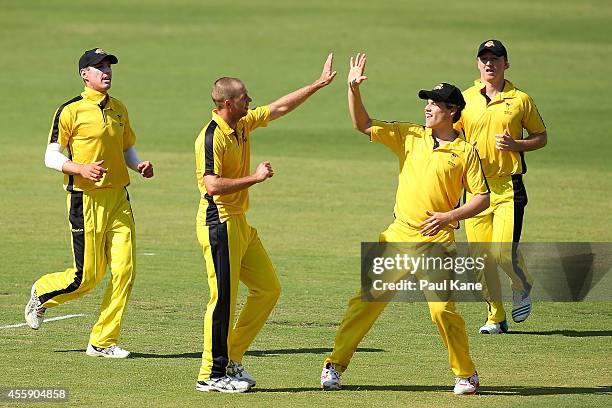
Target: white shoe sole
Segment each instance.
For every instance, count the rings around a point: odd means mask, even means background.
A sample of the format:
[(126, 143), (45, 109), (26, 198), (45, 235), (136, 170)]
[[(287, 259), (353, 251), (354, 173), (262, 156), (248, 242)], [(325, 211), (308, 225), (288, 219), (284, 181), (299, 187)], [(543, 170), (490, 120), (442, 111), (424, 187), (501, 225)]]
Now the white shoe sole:
[(250, 388), (251, 387), (244, 389), (223, 389), (212, 387), (214, 386), (197, 384), (196, 386), (196, 390), (202, 392), (211, 392), (232, 393), (242, 393), (247, 392)]
[(468, 390), (462, 391), (464, 390), (457, 392), (458, 391), (454, 391), (454, 394), (457, 395), (473, 395), (479, 392), (480, 386), (479, 386), (474, 389), (475, 390), (471, 390), (467, 391)]
[(322, 385), (321, 383), (321, 389), (323, 389), (325, 391), (332, 391), (341, 390), (341, 385), (336, 383), (330, 384), (323, 383)]
[[(33, 321), (29, 318), (29, 314), (28, 311), (33, 308), (36, 309), (36, 305), (32, 305), (33, 300), (32, 298), (34, 294), (35, 290), (35, 285), (33, 285), (31, 291), (31, 296), (25, 308), (24, 313), (25, 320), (29, 327), (34, 330), (38, 330), (42, 324), (43, 320), (43, 319), (38, 320), (36, 316)], [(36, 311), (33, 312), (36, 313)]]
[(116, 359), (123, 359), (127, 358), (131, 355), (129, 354), (125, 356), (118, 356), (101, 353), (94, 350), (93, 351), (89, 350), (86, 350), (86, 355), (92, 357), (100, 357)]

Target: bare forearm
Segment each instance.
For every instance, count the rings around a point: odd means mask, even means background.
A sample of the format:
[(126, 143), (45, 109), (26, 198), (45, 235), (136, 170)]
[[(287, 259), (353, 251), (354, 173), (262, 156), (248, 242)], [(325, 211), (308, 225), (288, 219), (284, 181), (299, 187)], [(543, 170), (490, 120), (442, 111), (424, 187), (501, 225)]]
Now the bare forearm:
[(485, 194), (477, 194), (473, 196), (470, 200), (460, 207), (450, 211), (451, 221), (454, 222), (473, 217), (478, 214), (485, 210), (489, 207), (490, 202), (489, 193)]
[(360, 131), (364, 133), (369, 134), (369, 129), (371, 126), (371, 120), (363, 104), (362, 100), (358, 86), (353, 86), (349, 85), (348, 90), (348, 103), (349, 111), (354, 127)]
[(69, 160), (64, 163), (62, 167), (62, 171), (64, 174), (71, 175), (81, 175), (81, 174), (83, 166), (84, 165), (76, 163)]
[(531, 151), (539, 149), (543, 147), (547, 144), (547, 132), (531, 134), (525, 139), (517, 140), (516, 139), (517, 147), (513, 150), (521, 152), (526, 151)]
[(330, 53), (327, 58), (320, 77), (312, 83), (286, 95), (275, 101), (269, 105), (270, 111), (270, 120), (276, 119), (292, 111), (312, 95), (320, 89), (330, 84), (336, 76), (336, 71), (332, 71), (333, 57), (333, 53)]
[(269, 105), (270, 111), (270, 120), (276, 119), (292, 111), (300, 105), (321, 87), (315, 82), (290, 93), (280, 98)]
[(259, 182), (255, 175), (250, 175), (245, 177), (234, 179), (221, 177), (214, 175), (208, 175), (203, 177), (206, 188), (208, 194), (212, 196), (214, 195), (229, 194), (237, 192), (246, 189)]

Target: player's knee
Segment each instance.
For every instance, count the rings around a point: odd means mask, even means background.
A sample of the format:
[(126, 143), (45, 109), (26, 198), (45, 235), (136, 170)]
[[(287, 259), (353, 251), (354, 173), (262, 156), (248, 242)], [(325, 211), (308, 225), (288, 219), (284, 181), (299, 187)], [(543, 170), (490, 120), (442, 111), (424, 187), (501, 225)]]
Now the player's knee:
[(449, 316), (449, 312), (453, 312), (448, 302), (430, 302), (429, 305), (431, 318), (434, 323), (438, 323), (442, 321)]
[(77, 287), (76, 291), (80, 293), (84, 294), (92, 290), (92, 289), (96, 287), (99, 282), (98, 280), (94, 279), (86, 279), (82, 281), (75, 281), (75, 283)]

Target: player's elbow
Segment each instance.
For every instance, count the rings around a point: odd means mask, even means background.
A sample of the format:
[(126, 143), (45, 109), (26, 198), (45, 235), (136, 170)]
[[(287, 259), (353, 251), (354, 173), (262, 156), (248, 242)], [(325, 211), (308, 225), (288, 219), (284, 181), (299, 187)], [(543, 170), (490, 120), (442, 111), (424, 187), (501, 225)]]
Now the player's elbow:
[(546, 146), (548, 141), (547, 132), (544, 132), (541, 137), (540, 149)]
[(353, 127), (360, 132), (369, 135), (370, 121), (365, 120), (367, 121), (353, 121)]
[(535, 143), (534, 144), (534, 148), (531, 149), (534, 150), (540, 149), (547, 145), (547, 133), (545, 130), (543, 133), (535, 134), (532, 136), (531, 134), (530, 137)]
[(490, 194), (488, 193), (486, 193), (479, 196), (481, 197), (480, 202), (478, 208), (479, 211), (477, 212), (479, 213), (489, 208), (490, 204)]
[(208, 195), (211, 196), (218, 195), (219, 193), (219, 187), (217, 181), (219, 176), (215, 175), (206, 175), (203, 177), (204, 185), (204, 186)]
[(354, 129), (355, 129), (363, 133), (365, 133), (366, 125), (362, 123), (354, 122), (353, 125)]
[(61, 153), (61, 145), (54, 143), (50, 143), (47, 147), (44, 158), (44, 163), (47, 168), (55, 170), (59, 172), (63, 172), (63, 165), (69, 160), (66, 156)]
[(205, 188), (208, 195), (211, 196), (218, 195), (218, 191), (216, 187), (208, 184), (209, 183), (205, 183)]

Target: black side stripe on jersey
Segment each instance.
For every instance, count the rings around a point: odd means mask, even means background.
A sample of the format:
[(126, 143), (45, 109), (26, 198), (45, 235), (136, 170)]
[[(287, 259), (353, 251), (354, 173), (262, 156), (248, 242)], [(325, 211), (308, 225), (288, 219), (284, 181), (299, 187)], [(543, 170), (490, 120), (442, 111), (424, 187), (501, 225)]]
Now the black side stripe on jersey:
[(72, 234), (74, 263), (76, 269), (74, 281), (66, 287), (40, 296), (40, 300), (43, 304), (47, 301), (59, 295), (74, 292), (79, 288), (82, 282), (85, 247), (85, 231), (83, 211), (83, 192), (71, 192), (71, 202), (69, 216)]
[(80, 95), (68, 101), (63, 104), (58, 108), (54, 118), (52, 130), (50, 139), (49, 143), (57, 143), (59, 135), (59, 121), (61, 113), (66, 106), (70, 104), (78, 101), (84, 98)]
[[(208, 126), (205, 132), (205, 175), (210, 174), (215, 174), (214, 167), (214, 133), (218, 125), (213, 119)], [(205, 197), (208, 202), (206, 213), (206, 225), (219, 224), (219, 217), (218, 208), (214, 201), (213, 197), (206, 193)]]
[[(66, 190), (70, 192), (73, 192), (74, 190), (74, 176), (72, 175), (68, 175), (68, 183), (66, 187)], [(67, 149), (68, 152), (68, 156), (69, 160), (72, 160), (72, 154), (70, 146), (69, 145)]]
[(217, 287), (217, 298), (212, 318), (211, 336), (212, 340), (212, 361), (211, 378), (219, 378), (226, 375), (226, 369), (229, 361), (227, 344), (229, 331), (231, 298), (229, 247), (227, 225), (226, 223), (217, 223), (209, 227), (209, 239), (215, 272)]
[(487, 192), (490, 193), (490, 188), (486, 177), (484, 173), (484, 171), (482, 167), (482, 162), (477, 149), (474, 146), (474, 151), (475, 151), (480, 165), (481, 173), (485, 182), (487, 188)]

